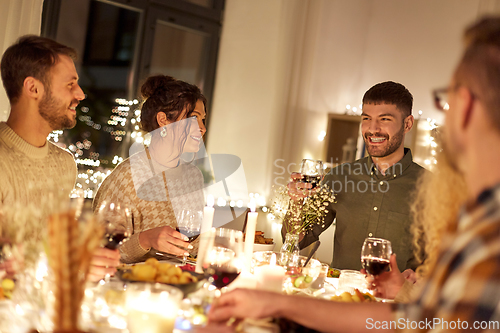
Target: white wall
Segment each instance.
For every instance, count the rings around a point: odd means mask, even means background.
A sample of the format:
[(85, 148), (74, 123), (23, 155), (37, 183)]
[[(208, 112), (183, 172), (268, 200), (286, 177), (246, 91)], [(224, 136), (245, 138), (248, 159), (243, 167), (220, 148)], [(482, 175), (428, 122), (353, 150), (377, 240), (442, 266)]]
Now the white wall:
[[(40, 34), (41, 18), (43, 0), (0, 0), (0, 52), (1, 54), (22, 35), (27, 34)], [(0, 121), (7, 120), (10, 110), (9, 102), (3, 86), (0, 89)]]
[[(286, 166), (290, 163), (299, 163), (303, 157), (322, 158), (323, 143), (317, 140), (320, 130), (326, 130), (327, 112), (343, 113), (346, 104), (359, 105), (364, 92), (375, 83), (391, 80), (403, 83), (414, 95), (414, 112), (423, 111), (423, 116), (441, 120), (441, 115), (434, 111), (430, 93), (433, 88), (446, 86), (461, 50), (461, 37), (464, 27), (472, 22), (483, 12), (500, 12), (499, 0), (251, 0), (227, 0), (219, 56), (210, 130), (208, 134), (208, 148), (213, 153), (231, 153), (239, 156), (243, 160), (249, 191), (268, 195), (275, 179), (286, 183), (288, 171), (279, 180), (281, 169), (274, 166), (277, 159), (285, 159), (278, 164)], [(273, 229), (263, 219), (259, 221), (262, 229)]]
[(227, 0), (220, 50), (208, 143), (212, 153), (231, 153), (240, 156), (243, 160), (250, 192), (268, 193), (273, 182), (272, 173), (281, 171), (272, 165), (279, 157), (287, 160), (279, 165), (298, 162), (305, 156), (320, 158), (324, 143), (317, 140), (319, 132), (326, 129), (326, 114), (330, 112), (344, 112), (345, 104), (358, 105), (364, 92), (375, 83), (390, 80), (404, 83), (414, 95), (414, 111), (423, 110), (423, 116), (441, 120), (442, 115), (434, 110), (430, 93), (433, 88), (446, 86), (461, 49), (461, 35), (465, 26), (475, 20), (480, 12), (499, 9), (498, 0), (406, 0), (271, 0)]

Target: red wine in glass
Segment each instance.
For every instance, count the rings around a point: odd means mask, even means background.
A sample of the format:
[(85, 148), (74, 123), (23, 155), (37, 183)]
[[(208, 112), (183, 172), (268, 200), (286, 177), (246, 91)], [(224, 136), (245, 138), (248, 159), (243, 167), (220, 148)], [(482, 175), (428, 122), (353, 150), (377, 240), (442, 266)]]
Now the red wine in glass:
[(210, 266), (205, 269), (205, 276), (207, 276), (210, 282), (218, 289), (225, 287), (235, 280), (239, 276), (240, 272), (234, 268), (228, 267)]
[(320, 185), (321, 180), (322, 176), (318, 175), (303, 175), (301, 180), (299, 180), (303, 183), (308, 183), (312, 185), (311, 189), (313, 189), (318, 186)]
[(362, 265), (363, 267), (367, 272), (368, 273), (372, 275), (378, 275), (389, 270), (390, 263), (389, 260), (385, 259), (370, 257), (365, 257), (363, 258), (362, 259)]
[(119, 231), (115, 232), (109, 232), (104, 235), (106, 242), (104, 246), (106, 248), (113, 250), (117, 249), (120, 245), (124, 243), (129, 238), (128, 234), (122, 231)]
[(387, 239), (368, 237), (370, 238), (366, 238), (362, 247), (361, 256), (361, 261), (364, 269), (366, 270), (368, 274), (374, 275), (378, 275), (390, 270), (390, 258), (392, 253), (392, 249), (391, 242)]
[(320, 185), (320, 183), (324, 175), (324, 171), (323, 162), (319, 160), (303, 159), (301, 163), (300, 169), (299, 173), (303, 176), (300, 182), (304, 183), (308, 183), (312, 185), (312, 189)]
[(179, 227), (175, 229), (185, 236), (188, 237), (188, 242), (192, 242), (199, 237), (200, 231), (198, 230), (194, 230), (187, 228), (179, 228)]

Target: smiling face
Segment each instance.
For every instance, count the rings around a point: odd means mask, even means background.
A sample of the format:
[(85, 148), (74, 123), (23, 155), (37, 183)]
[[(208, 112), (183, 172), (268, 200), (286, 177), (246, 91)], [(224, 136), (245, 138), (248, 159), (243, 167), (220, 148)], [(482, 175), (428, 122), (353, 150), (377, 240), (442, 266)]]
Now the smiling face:
[(196, 152), (199, 150), (199, 146), (203, 136), (207, 132), (204, 124), (204, 120), (206, 116), (205, 106), (202, 100), (198, 100), (195, 106), (194, 110), (191, 114), (190, 118), (196, 117), (196, 119), (190, 120), (194, 122), (190, 125), (190, 132), (184, 146), (184, 152)]
[(49, 74), (50, 79), (49, 83), (44, 86), (45, 90), (44, 96), (39, 103), (39, 112), (53, 130), (72, 128), (76, 125), (76, 106), (86, 97), (78, 84), (78, 75), (73, 60), (69, 57), (64, 55), (60, 55), (58, 60), (51, 70)]
[(364, 104), (362, 116), (362, 134), (365, 142), (366, 148), (370, 156), (375, 157), (386, 157), (394, 153), (399, 149), (403, 149), (404, 134), (406, 133), (406, 128), (404, 123), (403, 114), (394, 104)]

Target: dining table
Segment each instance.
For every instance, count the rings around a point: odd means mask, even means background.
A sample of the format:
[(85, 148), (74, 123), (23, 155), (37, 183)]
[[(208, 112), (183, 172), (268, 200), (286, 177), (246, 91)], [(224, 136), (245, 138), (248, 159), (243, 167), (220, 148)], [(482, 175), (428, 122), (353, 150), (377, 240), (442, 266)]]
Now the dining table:
[[(116, 275), (102, 280), (97, 283), (87, 283), (81, 309), (80, 328), (83, 332), (136, 333), (129, 330), (129, 325), (131, 317), (130, 310), (127, 306), (127, 291), (134, 282), (123, 279), (122, 272), (136, 265), (144, 265), (145, 262), (121, 266)], [(205, 279), (197, 288), (182, 297), (173, 324), (173, 332), (177, 333), (186, 332), (196, 332), (197, 328), (204, 326), (207, 322), (207, 314), (210, 308), (210, 304), (217, 298), (219, 292)], [(32, 307), (28, 308), (21, 304), (17, 304), (14, 296), (13, 300), (0, 300), (0, 333), (27, 331), (35, 325), (41, 325), (39, 332), (50, 332), (50, 309)], [(275, 318), (268, 318), (264, 320), (244, 320), (237, 326), (236, 331), (245, 332), (267, 332), (272, 333), (285, 332), (293, 330), (297, 332), (310, 332), (306, 328), (302, 328), (295, 323)], [(282, 292), (329, 299), (337, 294), (338, 278), (325, 278), (319, 289), (311, 289), (310, 284), (306, 287), (291, 285), (289, 276), (285, 275), (282, 285)], [(256, 274), (257, 265), (250, 270), (244, 270), (223, 292), (238, 288), (260, 288)], [(183, 265), (183, 258), (158, 252), (150, 256), (159, 262), (169, 264), (173, 266), (194, 267), (196, 263), (194, 259), (188, 259), (187, 265)], [(159, 302), (158, 307), (162, 306)], [(36, 316), (37, 320), (33, 320)]]

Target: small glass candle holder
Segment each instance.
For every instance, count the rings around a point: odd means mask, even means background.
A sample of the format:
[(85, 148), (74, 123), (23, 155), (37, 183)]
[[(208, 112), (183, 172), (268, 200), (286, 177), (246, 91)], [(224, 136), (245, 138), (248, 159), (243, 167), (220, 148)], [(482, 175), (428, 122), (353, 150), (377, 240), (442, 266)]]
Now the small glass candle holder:
[(181, 290), (172, 286), (156, 283), (134, 283), (129, 285), (126, 291), (126, 303), (128, 315), (128, 329), (130, 333), (169, 333), (173, 332), (175, 321), (178, 315), (180, 304), (182, 300), (183, 294)]
[(324, 283), (328, 273), (329, 268), (330, 268), (329, 264), (323, 263), (321, 263), (321, 268), (318, 276), (313, 282), (311, 286), (312, 289), (317, 289), (315, 290), (321, 289), (324, 287)]
[(284, 267), (276, 265), (276, 256), (273, 252), (271, 260), (269, 265), (266, 265), (255, 267), (254, 272), (257, 282), (257, 289), (272, 291), (280, 293), (282, 292), (283, 284), (283, 280), (285, 276), (286, 271)]
[(354, 290), (357, 289), (363, 293), (366, 289), (366, 284), (365, 275), (355, 270), (342, 270), (339, 278), (338, 287), (338, 292), (340, 293), (345, 292), (354, 293)]

